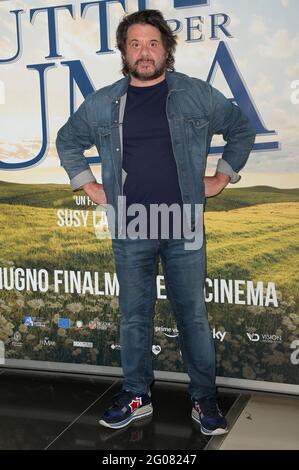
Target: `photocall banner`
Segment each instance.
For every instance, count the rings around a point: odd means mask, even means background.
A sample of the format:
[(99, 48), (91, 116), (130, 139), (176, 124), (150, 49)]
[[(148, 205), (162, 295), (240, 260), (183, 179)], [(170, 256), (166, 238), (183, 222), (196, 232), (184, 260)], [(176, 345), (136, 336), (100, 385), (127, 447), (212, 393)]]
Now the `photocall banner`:
[[(1, 0), (0, 5), (0, 274), (0, 363), (5, 366), (40, 367), (68, 370), (121, 373), (119, 329), (118, 285), (105, 214), (81, 191), (73, 193), (56, 152), (55, 141), (57, 132), (88, 94), (121, 78), (121, 57), (115, 46), (115, 34), (118, 23), (124, 14), (147, 8), (159, 8), (178, 37), (175, 70), (207, 81), (222, 92), (245, 112), (257, 130), (256, 141), (239, 183), (229, 186), (218, 196), (207, 200), (205, 216), (208, 261), (205, 294), (212, 334), (215, 339), (218, 383), (299, 392), (298, 236), (299, 58), (298, 3), (294, 0), (257, 0), (252, 2), (189, 0), (120, 0), (84, 1)], [(160, 266), (157, 281), (157, 294), (152, 351), (154, 367), (159, 377), (186, 379), (178, 339), (178, 332), (166, 294), (165, 281)], [(208, 159), (207, 176), (213, 174), (225, 142), (218, 136), (212, 142)], [(85, 154), (96, 177), (101, 183), (101, 157), (93, 147)]]

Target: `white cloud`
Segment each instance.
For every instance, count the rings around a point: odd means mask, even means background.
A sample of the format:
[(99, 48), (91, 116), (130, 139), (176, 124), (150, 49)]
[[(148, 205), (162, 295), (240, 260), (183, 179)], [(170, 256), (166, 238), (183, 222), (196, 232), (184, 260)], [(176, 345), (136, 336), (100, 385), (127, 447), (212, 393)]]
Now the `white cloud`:
[(298, 64), (293, 64), (287, 67), (285, 71), (285, 73), (287, 76), (288, 77), (295, 80), (295, 79), (299, 79), (299, 64), (297, 63)]
[(1, 59), (5, 58), (4, 56), (4, 52), (9, 51), (12, 47), (11, 41), (9, 39), (6, 35), (2, 35), (4, 36), (1, 36), (0, 40), (1, 58)]
[(274, 126), (278, 130), (279, 134), (284, 136), (286, 142), (290, 143), (292, 139), (298, 143), (298, 136), (299, 128), (297, 116), (294, 115), (292, 116), (285, 110), (281, 108), (275, 108), (272, 112), (272, 122)]
[(0, 142), (0, 154), (3, 158), (4, 161), (12, 162), (22, 160), (27, 160), (35, 156), (40, 147), (41, 143), (37, 141), (25, 141), (21, 142), (12, 143), (8, 142)]
[(0, 80), (0, 105), (3, 104), (5, 104), (5, 87), (4, 82)]
[(250, 33), (256, 36), (256, 35), (260, 36), (261, 35), (266, 35), (268, 29), (264, 21), (264, 18), (262, 17), (257, 17), (257, 16), (253, 18), (253, 19), (250, 26)]
[(281, 30), (277, 30), (275, 34), (264, 39), (264, 44), (258, 45), (258, 51), (262, 57), (269, 57), (277, 59), (286, 59), (292, 57), (299, 49), (299, 36), (298, 34), (292, 38), (288, 36), (288, 31), (284, 29), (279, 29)]
[(253, 90), (256, 95), (263, 96), (266, 94), (272, 93), (274, 89), (273, 85), (269, 78), (265, 75), (261, 73), (260, 73), (257, 79), (257, 81), (254, 87), (253, 86)]

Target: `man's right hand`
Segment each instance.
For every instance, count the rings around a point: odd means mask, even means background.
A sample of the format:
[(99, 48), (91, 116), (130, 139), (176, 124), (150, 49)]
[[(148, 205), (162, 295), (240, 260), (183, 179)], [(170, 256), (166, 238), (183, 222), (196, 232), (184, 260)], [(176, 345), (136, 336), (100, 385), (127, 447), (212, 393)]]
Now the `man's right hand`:
[(90, 197), (91, 200), (97, 204), (106, 204), (107, 200), (106, 195), (103, 188), (103, 185), (96, 182), (90, 182), (85, 184), (82, 188), (86, 194)]

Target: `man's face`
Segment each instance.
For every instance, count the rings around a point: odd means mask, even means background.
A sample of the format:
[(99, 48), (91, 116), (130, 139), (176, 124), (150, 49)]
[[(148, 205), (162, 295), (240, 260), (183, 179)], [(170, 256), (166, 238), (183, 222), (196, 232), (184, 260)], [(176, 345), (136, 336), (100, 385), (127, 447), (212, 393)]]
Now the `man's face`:
[(137, 79), (144, 81), (154, 80), (164, 74), (166, 67), (166, 61), (167, 53), (163, 45), (161, 34), (159, 30), (151, 25), (136, 24), (128, 27), (126, 46), (126, 55), (125, 59), (131, 75)]

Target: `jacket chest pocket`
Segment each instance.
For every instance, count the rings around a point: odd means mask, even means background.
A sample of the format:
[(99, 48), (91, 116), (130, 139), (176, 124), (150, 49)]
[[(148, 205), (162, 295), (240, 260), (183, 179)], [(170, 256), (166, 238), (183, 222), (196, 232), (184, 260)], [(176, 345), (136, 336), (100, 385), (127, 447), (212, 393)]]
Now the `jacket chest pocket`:
[(209, 122), (208, 118), (204, 117), (199, 117), (184, 117), (186, 135), (188, 156), (188, 160), (190, 164), (191, 170), (193, 176), (197, 181), (201, 181), (203, 178), (205, 173), (208, 142), (208, 136)]
[(205, 151), (207, 144), (207, 137), (208, 127), (209, 121), (207, 117), (199, 117), (189, 116), (184, 118), (186, 129), (187, 143), (189, 152), (196, 155)]
[(100, 155), (103, 161), (109, 157), (111, 156), (111, 128), (107, 126), (108, 127), (99, 127), (98, 130), (99, 141)]

